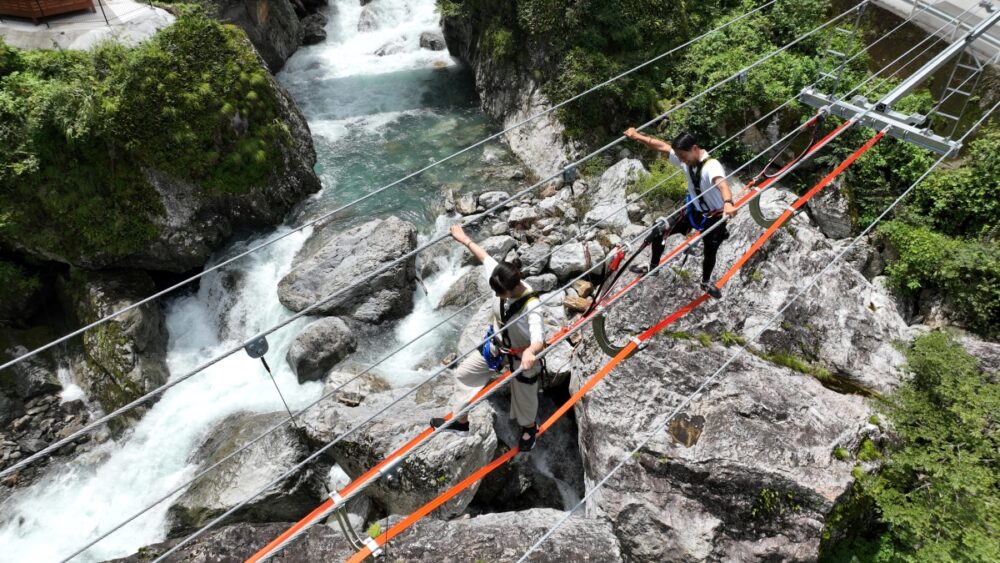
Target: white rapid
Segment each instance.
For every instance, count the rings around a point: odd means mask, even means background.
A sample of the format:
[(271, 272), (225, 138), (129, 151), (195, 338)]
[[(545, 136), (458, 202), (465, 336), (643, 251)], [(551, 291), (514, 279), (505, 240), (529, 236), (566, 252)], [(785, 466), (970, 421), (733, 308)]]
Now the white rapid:
[[(446, 53), (420, 49), (419, 34), (439, 28), (433, 0), (375, 0), (364, 9), (358, 0), (336, 0), (331, 3), (328, 42), (299, 50), (279, 77), (302, 107), (313, 131), (324, 190), (305, 204), (292, 222), (322, 213), (490, 134), (490, 127), (479, 111), (468, 70), (458, 67)], [(238, 411), (271, 412), (284, 409), (261, 364), (240, 352), (164, 393), (125, 438), (107, 443), (61, 467), (9, 499), (0, 514), (0, 561), (59, 561), (193, 476), (197, 468), (190, 456), (220, 420)], [(168, 364), (172, 378), (185, 373), (255, 333), (292, 315), (277, 301), (276, 286), (309, 234), (307, 229), (204, 278), (197, 292), (164, 301), (169, 333)], [(343, 215), (345, 225), (372, 217), (395, 214), (416, 223), (425, 237), (448, 227), (448, 220), (436, 219), (443, 186), (477, 175), (473, 168), (482, 164), (479, 151), (377, 197)], [(443, 292), (464, 272), (454, 253), (441, 259), (439, 271), (424, 282), (430, 294), (416, 290), (414, 312), (384, 332), (383, 342), (371, 342), (341, 366), (355, 371), (440, 321), (446, 313), (434, 309)], [(165, 540), (168, 499), (73, 560), (91, 562), (129, 555), (142, 546)], [(454, 322), (445, 330), (427, 337), (376, 370), (396, 385), (426, 376), (453, 343), (459, 326)], [(284, 359), (289, 344), (309, 319), (302, 319), (270, 336), (269, 362), (292, 409), (300, 408), (320, 395), (322, 382), (299, 385)], [(231, 244), (217, 255), (216, 262), (262, 240), (287, 231), (285, 227)], [(67, 401), (80, 393), (68, 386)]]
[[(192, 476), (195, 469), (188, 458), (219, 420), (240, 410), (267, 412), (284, 408), (260, 364), (241, 353), (222, 361), (163, 394), (125, 440), (106, 443), (39, 481), (25, 492), (14, 497), (5, 505), (0, 536), (4, 561), (58, 561)], [(174, 299), (167, 308), (168, 341), (168, 367), (175, 378), (238, 343), (241, 336), (253, 333), (290, 315), (277, 301), (272, 290), (289, 268), (292, 257), (307, 235), (298, 233), (245, 260), (240, 266), (239, 299), (219, 300), (215, 290), (227, 275), (225, 271), (207, 276), (198, 293)], [(82, 555), (78, 561), (98, 561), (130, 554), (139, 547), (164, 539), (168, 500)], [(285, 362), (275, 362), (276, 377), (292, 407), (303, 406), (320, 391), (320, 383), (300, 386)], [(270, 338), (273, 357), (283, 357), (297, 329), (294, 325)], [(244, 329), (228, 338), (219, 337), (219, 323), (240, 323)]]

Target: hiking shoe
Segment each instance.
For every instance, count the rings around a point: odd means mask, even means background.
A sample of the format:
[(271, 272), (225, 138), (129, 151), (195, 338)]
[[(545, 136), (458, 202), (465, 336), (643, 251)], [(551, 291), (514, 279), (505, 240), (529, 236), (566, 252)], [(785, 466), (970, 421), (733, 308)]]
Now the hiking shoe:
[[(646, 275), (649, 271), (649, 266), (645, 265), (638, 265), (634, 264), (629, 267), (629, 271), (638, 275)], [(659, 270), (652, 272), (652, 276), (656, 276), (659, 274)]]
[[(468, 432), (470, 428), (470, 425), (468, 421), (462, 422), (456, 421), (444, 429), (447, 431)], [(448, 422), (443, 418), (432, 418), (430, 422), (431, 427), (436, 429), (442, 427)]]
[(721, 290), (713, 284), (706, 282), (702, 282), (701, 287), (708, 295), (715, 299), (721, 299), (722, 295)]
[(525, 453), (530, 452), (535, 445), (538, 428), (537, 424), (530, 427), (521, 427), (522, 432), (519, 441), (518, 447), (521, 453)]

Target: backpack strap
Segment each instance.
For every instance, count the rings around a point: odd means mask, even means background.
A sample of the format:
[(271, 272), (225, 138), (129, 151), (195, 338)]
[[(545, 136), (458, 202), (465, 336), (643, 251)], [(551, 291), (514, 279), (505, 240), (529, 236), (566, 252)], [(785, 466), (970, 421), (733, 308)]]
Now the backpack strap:
[(698, 199), (697, 201), (693, 202), (696, 208), (703, 213), (710, 211), (702, 198), (701, 177), (702, 172), (706, 163), (707, 163), (716, 159), (710, 157), (701, 161), (694, 167), (688, 167), (689, 176), (694, 187), (695, 195)]
[(535, 291), (530, 291), (512, 302), (505, 308), (503, 307), (504, 303), (501, 303), (501, 317), (499, 321), (502, 328), (504, 326), (532, 300), (538, 300), (538, 295)]

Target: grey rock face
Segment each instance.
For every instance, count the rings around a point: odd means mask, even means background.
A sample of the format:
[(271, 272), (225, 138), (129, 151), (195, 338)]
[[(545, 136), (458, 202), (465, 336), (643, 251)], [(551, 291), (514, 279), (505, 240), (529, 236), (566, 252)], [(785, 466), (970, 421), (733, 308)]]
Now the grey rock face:
[(243, 29), (272, 72), (276, 73), (282, 68), (285, 62), (302, 43), (303, 30), (292, 3), (287, 0), (214, 0), (217, 5), (216, 18), (231, 23)]
[[(163, 385), (167, 380), (169, 374), (166, 364), (167, 333), (163, 313), (159, 302), (152, 302), (122, 314), (83, 335), (84, 357), (77, 374), (78, 382), (91, 400), (97, 401), (106, 412), (110, 412)], [(125, 272), (79, 272), (74, 273), (62, 285), (63, 298), (67, 307), (82, 325), (89, 324), (142, 299), (155, 292), (155, 286), (147, 274), (135, 271)], [(114, 430), (122, 430), (129, 417), (120, 417), (111, 425)]]
[[(26, 359), (10, 367), (10, 375), (6, 378), (0, 377), (0, 387), (9, 387), (11, 392), (16, 396), (25, 401), (40, 395), (55, 392), (61, 389), (56, 372), (56, 367), (51, 355), (43, 353)], [(19, 357), (31, 352), (26, 346), (16, 345), (5, 351), (7, 357)], [(11, 381), (7, 382), (3, 381), (8, 377)], [(8, 386), (3, 383), (10, 383)]]
[(310, 381), (322, 379), (333, 367), (356, 349), (357, 342), (351, 329), (342, 319), (334, 317), (317, 320), (308, 325), (296, 338), (288, 350), (287, 360), (300, 382)]
[[(499, 236), (492, 236), (478, 243), (487, 253), (499, 262), (503, 261), (509, 252), (517, 246), (517, 241), (513, 238), (507, 235), (501, 235)], [(476, 258), (469, 252), (463, 253), (462, 264), (471, 264), (476, 263)]]
[[(542, 87), (534, 78), (535, 70), (550, 65), (542, 48), (527, 54), (533, 64), (497, 61), (479, 50), (484, 29), (478, 29), (469, 21), (461, 17), (445, 17), (444, 22), (444, 35), (450, 53), (468, 63), (474, 72), (483, 110), (488, 116), (502, 124), (505, 129), (551, 107), (551, 103), (542, 91)], [(551, 113), (506, 133), (504, 137), (513, 152), (539, 177), (550, 176), (568, 163), (566, 153), (572, 151), (563, 144), (564, 125)]]
[[(449, 409), (447, 403), (451, 393), (451, 382), (447, 373), (439, 377), (440, 385), (427, 393), (417, 393), (408, 397), (371, 423), (351, 434), (345, 433), (360, 421), (366, 419), (403, 394), (406, 390), (398, 389), (368, 394), (358, 406), (353, 408), (334, 401), (325, 401), (308, 411), (301, 421), (310, 439), (317, 444), (326, 444), (343, 435), (341, 441), (329, 450), (329, 456), (353, 477), (359, 476), (427, 427), (431, 418), (444, 415)], [(494, 413), (487, 404), (472, 410), (470, 432), (464, 436), (449, 432), (441, 432), (403, 461), (392, 479), (380, 479), (365, 492), (391, 513), (400, 514), (411, 512), (430, 500), (492, 459), (497, 443), (493, 430)], [(463, 511), (475, 494), (477, 486), (473, 486), (440, 508), (436, 513), (445, 517), (457, 515)]]
[(591, 265), (588, 255), (587, 247), (582, 243), (574, 242), (563, 246), (559, 248), (552, 254), (549, 264), (549, 269), (561, 280), (567, 280), (574, 276), (583, 272)]
[[(394, 217), (382, 220), (375, 220), (341, 233), (329, 233), (329, 227), (317, 230), (296, 257), (291, 271), (279, 282), (278, 295), (282, 304), (294, 311), (299, 311), (353, 284), (414, 249), (416, 245), (416, 230), (413, 225)], [(410, 311), (416, 276), (415, 259), (411, 257), (375, 279), (325, 302), (314, 311), (318, 314), (341, 315), (368, 322), (380, 322), (385, 319), (402, 316)]]
[(620, 161), (605, 171), (600, 178), (598, 186), (592, 197), (592, 206), (585, 216), (584, 220), (585, 224), (591, 225), (600, 221), (603, 227), (613, 229), (623, 229), (631, 224), (626, 207), (626, 189), (647, 173), (640, 160), (632, 159), (626, 159)]
[[(485, 515), (474, 518), (446, 521), (427, 517), (393, 540), (389, 547), (392, 560), (431, 562), (465, 562), (483, 560), (510, 563), (518, 560), (530, 544), (544, 533), (563, 513), (548, 509), (534, 509), (527, 511)], [(574, 517), (527, 559), (533, 563), (579, 562), (602, 563), (615, 563), (623, 560), (610, 523), (606, 521)], [(286, 530), (289, 524), (233, 524), (208, 533), (181, 549), (176, 555), (178, 560), (217, 563), (242, 560), (250, 557), (261, 546)], [(291, 543), (273, 559), (280, 562), (328, 561), (345, 560), (354, 553), (341, 532), (326, 526), (314, 526), (300, 539)], [(140, 553), (118, 560), (113, 563), (141, 563), (164, 553), (180, 540), (173, 540), (143, 548)], [(399, 521), (401, 517), (391, 517), (390, 526)]]
[(813, 197), (807, 205), (808, 212), (824, 235), (832, 239), (843, 239), (851, 236), (853, 229), (852, 221), (849, 215), (849, 203), (847, 197), (835, 188), (839, 186), (838, 182)]
[(420, 47), (434, 51), (441, 51), (447, 48), (443, 34), (437, 31), (430, 31), (421, 33), (419, 40)]
[[(308, 456), (309, 452), (302, 440), (290, 425), (286, 425), (197, 481), (169, 508), (169, 535), (175, 536), (201, 527), (287, 471)], [(305, 515), (323, 500), (322, 471), (307, 467), (269, 490), (232, 516), (230, 521), (270, 522), (295, 520)], [(253, 414), (249, 413), (237, 413), (224, 419), (194, 454), (194, 459), (202, 469), (216, 462), (266, 431), (287, 417), (282, 413)]]
[(489, 294), (490, 290), (488, 283), (483, 279), (480, 266), (472, 269), (457, 280), (446, 292), (441, 298), (437, 306), (440, 307), (462, 307)]
[(311, 45), (323, 42), (327, 37), (325, 26), (327, 23), (327, 19), (325, 15), (321, 13), (315, 13), (305, 17), (301, 21), (303, 32), (302, 45)]
[[(685, 410), (642, 450), (642, 455), (609, 481), (589, 507), (591, 515), (601, 514), (613, 519), (626, 558), (637, 561), (686, 560), (747, 560), (769, 553), (784, 560), (802, 561), (815, 559), (823, 524), (836, 498), (851, 485), (851, 463), (833, 459), (834, 448), (850, 442), (865, 425), (870, 409), (860, 397), (836, 394), (814, 379), (750, 356), (733, 363), (725, 377)], [(617, 436), (628, 434), (644, 438), (670, 409), (728, 358), (731, 351), (717, 345), (706, 349), (697, 343), (663, 341), (625, 362), (588, 394), (576, 410), (588, 488), (629, 453)], [(578, 389), (581, 378), (608, 359), (586, 342), (580, 372), (575, 369), (570, 390)]]
[[(614, 521), (625, 558), (636, 561), (695, 560), (815, 560), (824, 522), (835, 501), (851, 484), (851, 464), (832, 457), (835, 447), (851, 447), (865, 427), (871, 409), (861, 394), (865, 388), (888, 392), (898, 383), (901, 358), (890, 342), (908, 339), (909, 331), (886, 296), (849, 263), (838, 263), (807, 296), (787, 311), (783, 322), (766, 330), (754, 347), (758, 354), (782, 352), (831, 371), (830, 382), (784, 368), (753, 355), (744, 354), (641, 451), (588, 505), (589, 515), (603, 514)], [(663, 421), (667, 413), (729, 358), (736, 349), (659, 335), (650, 347), (621, 364), (575, 407), (588, 488), (624, 457), (635, 443)], [(666, 330), (718, 335), (725, 330), (752, 337), (814, 274), (829, 263), (839, 248), (827, 241), (802, 213), (771, 239), (760, 253), (724, 289), (724, 300), (707, 302)], [(620, 335), (650, 326), (700, 293), (692, 283), (669, 269), (641, 285), (608, 312), (608, 326)], [(760, 235), (760, 228), (744, 213), (730, 223), (730, 236), (720, 251), (718, 276)], [(571, 391), (609, 359), (587, 338), (575, 352)], [(765, 191), (764, 213), (775, 216), (790, 195)], [(700, 271), (700, 246), (685, 268)], [(627, 448), (617, 436), (635, 436)]]

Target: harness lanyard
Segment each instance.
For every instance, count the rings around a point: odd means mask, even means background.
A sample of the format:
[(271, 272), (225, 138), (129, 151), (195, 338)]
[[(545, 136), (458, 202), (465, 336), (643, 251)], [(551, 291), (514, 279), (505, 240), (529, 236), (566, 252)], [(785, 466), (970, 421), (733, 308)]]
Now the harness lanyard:
[(512, 351), (513, 347), (509, 334), (510, 330), (502, 330), (506, 326), (508, 321), (521, 310), (525, 308), (532, 299), (537, 299), (537, 293), (532, 291), (511, 302), (508, 308), (504, 305), (509, 301), (505, 299), (500, 299), (500, 316), (499, 323), (502, 331), (500, 335), (503, 347), (512, 371), (515, 371), (514, 360), (515, 355)]

